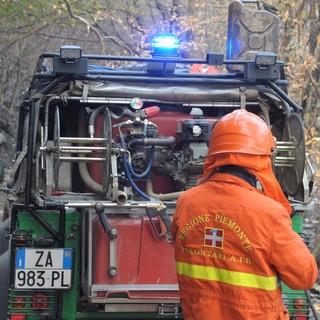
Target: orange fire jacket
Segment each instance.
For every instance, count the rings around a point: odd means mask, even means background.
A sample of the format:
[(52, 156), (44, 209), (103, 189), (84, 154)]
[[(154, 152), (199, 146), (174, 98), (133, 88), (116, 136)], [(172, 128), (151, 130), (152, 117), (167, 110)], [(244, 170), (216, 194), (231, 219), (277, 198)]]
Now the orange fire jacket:
[(291, 220), (286, 209), (278, 202), (266, 196), (260, 191), (238, 177), (224, 173), (216, 173), (211, 176), (208, 181), (183, 193), (179, 198), (172, 225), (172, 231), (175, 248), (175, 256), (181, 303), (185, 320), (248, 320), (289, 319), (288, 313), (282, 301), (280, 280), (293, 289), (308, 289), (315, 283), (318, 273), (316, 261), (298, 234), (292, 230)]

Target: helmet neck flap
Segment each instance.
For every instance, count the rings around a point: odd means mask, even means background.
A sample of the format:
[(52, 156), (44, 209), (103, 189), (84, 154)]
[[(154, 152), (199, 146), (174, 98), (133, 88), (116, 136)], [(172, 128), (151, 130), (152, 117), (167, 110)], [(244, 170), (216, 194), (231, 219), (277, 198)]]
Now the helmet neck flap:
[(224, 116), (217, 122), (212, 131), (208, 155), (205, 162), (203, 174), (199, 178), (198, 185), (208, 180), (213, 173), (217, 172), (219, 167), (230, 165), (241, 167), (247, 170), (258, 179), (263, 189), (265, 195), (281, 203), (287, 210), (290, 214), (292, 210), (289, 202), (285, 196), (273, 172), (270, 156), (272, 155), (275, 144), (274, 138), (267, 124), (258, 116), (243, 109), (238, 109)]
[(203, 183), (209, 179), (211, 175), (217, 172), (219, 167), (227, 165), (233, 165), (241, 167), (248, 171), (258, 179), (262, 187), (264, 194), (269, 197), (281, 203), (285, 207), (289, 214), (291, 214), (292, 209), (289, 202), (285, 196), (273, 172), (271, 159), (267, 156), (259, 155), (251, 155), (239, 153), (240, 154), (230, 153), (223, 153), (225, 154), (220, 154), (208, 156), (205, 163), (204, 170), (203, 174), (199, 177), (198, 184)]

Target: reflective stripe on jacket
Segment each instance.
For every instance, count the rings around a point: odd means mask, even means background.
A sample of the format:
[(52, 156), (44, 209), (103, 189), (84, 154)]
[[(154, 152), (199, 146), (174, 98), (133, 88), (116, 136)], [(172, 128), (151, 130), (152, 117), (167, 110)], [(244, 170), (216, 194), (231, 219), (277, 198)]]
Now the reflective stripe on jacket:
[(289, 319), (288, 313), (282, 302), (279, 278), (293, 289), (306, 289), (312, 287), (317, 277), (317, 267), (314, 259), (298, 234), (292, 230), (291, 221), (286, 209), (279, 203), (267, 197), (263, 193), (237, 177), (227, 174), (216, 173), (206, 182), (185, 192), (179, 198), (172, 225), (181, 302), (185, 320), (211, 320)]
[(200, 279), (210, 281), (219, 281), (220, 283), (258, 289), (267, 290), (276, 290), (277, 286), (277, 280), (276, 276), (263, 276), (255, 274), (243, 272), (233, 271), (228, 270), (211, 266), (195, 265), (189, 263), (181, 262), (177, 262), (177, 274), (189, 277), (195, 279)]

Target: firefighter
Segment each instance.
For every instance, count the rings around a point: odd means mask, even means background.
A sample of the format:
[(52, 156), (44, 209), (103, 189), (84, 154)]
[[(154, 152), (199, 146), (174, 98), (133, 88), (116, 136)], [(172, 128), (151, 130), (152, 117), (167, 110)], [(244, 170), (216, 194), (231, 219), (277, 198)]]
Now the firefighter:
[(184, 192), (179, 198), (172, 225), (172, 233), (174, 241), (176, 265), (181, 304), (185, 320), (230, 320), (289, 319), (288, 312), (282, 301), (280, 280), (293, 289), (310, 289), (317, 279), (318, 269), (314, 258), (298, 234), (293, 231), (290, 218), (291, 206), (282, 191), (272, 171), (272, 156), (275, 145), (275, 141), (267, 124), (259, 116), (242, 109), (225, 115), (216, 124), (212, 131), (208, 155), (205, 162), (203, 174), (199, 178), (197, 186)]

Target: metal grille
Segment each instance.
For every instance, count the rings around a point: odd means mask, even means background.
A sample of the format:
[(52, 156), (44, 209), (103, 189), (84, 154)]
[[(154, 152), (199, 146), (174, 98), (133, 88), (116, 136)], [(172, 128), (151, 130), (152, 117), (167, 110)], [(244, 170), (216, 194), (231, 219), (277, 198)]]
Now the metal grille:
[(293, 291), (289, 289), (285, 288), (284, 288), (282, 296), (283, 300), (283, 301), (289, 312), (290, 316), (290, 320), (305, 320), (310, 319), (309, 304), (306, 296), (304, 292), (305, 291)]
[(56, 316), (57, 310), (57, 293), (53, 291), (31, 291), (9, 290), (9, 295), (8, 314), (9, 318), (13, 315), (17, 315), (22, 314), (26, 316), (31, 319), (39, 319), (54, 320)]
[[(289, 312), (290, 316), (290, 320), (305, 320), (310, 319), (310, 306), (306, 295), (304, 291), (300, 290), (292, 290), (283, 284), (283, 292), (282, 297), (283, 301)], [(309, 248), (310, 241), (307, 235), (303, 233), (298, 233), (306, 245)]]

